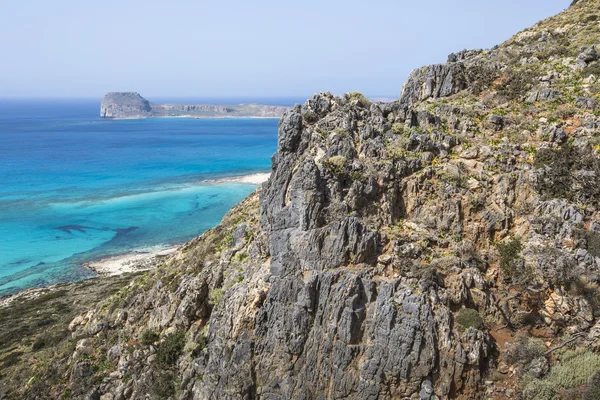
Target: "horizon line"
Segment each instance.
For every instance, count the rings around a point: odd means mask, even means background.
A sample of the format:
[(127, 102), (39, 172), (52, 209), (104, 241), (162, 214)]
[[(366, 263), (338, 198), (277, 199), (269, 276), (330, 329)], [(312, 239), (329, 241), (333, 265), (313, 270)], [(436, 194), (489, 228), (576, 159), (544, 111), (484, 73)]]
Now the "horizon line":
[[(326, 93), (327, 91), (322, 92), (315, 92), (311, 94), (283, 95), (250, 95), (246, 94), (240, 95), (170, 95), (166, 94), (160, 95), (145, 95), (140, 92), (135, 92), (146, 98), (161, 98), (184, 99), (222, 98), (304, 98), (308, 99), (315, 94), (322, 93)], [(99, 99), (103, 98), (105, 94), (110, 92), (105, 92), (104, 94), (98, 95), (20, 95), (0, 95), (0, 100), (26, 100), (79, 99)], [(398, 99), (401, 97), (397, 94), (392, 95), (379, 94), (373, 95), (360, 92), (368, 98), (379, 98)], [(349, 92), (345, 92), (343, 93), (331, 93), (335, 96), (342, 96), (346, 93), (351, 93)]]

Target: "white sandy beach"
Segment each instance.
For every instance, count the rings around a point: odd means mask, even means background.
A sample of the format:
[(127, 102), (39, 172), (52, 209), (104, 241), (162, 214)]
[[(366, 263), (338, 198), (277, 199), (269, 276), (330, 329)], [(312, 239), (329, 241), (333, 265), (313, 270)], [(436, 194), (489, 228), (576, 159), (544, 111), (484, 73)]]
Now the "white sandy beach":
[(145, 249), (117, 256), (107, 258), (84, 264), (82, 266), (89, 269), (93, 272), (100, 276), (110, 276), (119, 275), (125, 273), (149, 270), (155, 268), (163, 258), (172, 254), (180, 247), (178, 246), (166, 248), (153, 248)]
[(221, 183), (230, 182), (252, 184), (259, 185), (267, 181), (270, 176), (270, 173), (255, 173), (257, 174), (243, 175), (244, 176), (230, 177), (204, 181), (210, 183)]

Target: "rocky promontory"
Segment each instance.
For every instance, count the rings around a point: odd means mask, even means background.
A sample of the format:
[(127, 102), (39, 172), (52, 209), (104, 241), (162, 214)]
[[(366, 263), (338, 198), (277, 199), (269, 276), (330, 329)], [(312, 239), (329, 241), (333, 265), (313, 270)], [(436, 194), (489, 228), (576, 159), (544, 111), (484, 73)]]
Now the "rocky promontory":
[(222, 118), (226, 117), (235, 118), (279, 118), (290, 108), (284, 106), (253, 104), (225, 105), (195, 104), (191, 105), (183, 104), (159, 104), (151, 103), (136, 92), (111, 92), (106, 94), (101, 104), (100, 117), (110, 119), (135, 119), (157, 117), (177, 117), (200, 118)]

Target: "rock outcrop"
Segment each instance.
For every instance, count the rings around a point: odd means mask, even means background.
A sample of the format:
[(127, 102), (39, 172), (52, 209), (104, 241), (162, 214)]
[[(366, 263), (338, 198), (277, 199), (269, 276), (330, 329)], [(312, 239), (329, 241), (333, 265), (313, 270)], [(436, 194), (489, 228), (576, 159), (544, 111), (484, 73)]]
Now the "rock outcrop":
[(137, 93), (133, 92), (112, 92), (106, 94), (101, 104), (100, 117), (110, 119), (135, 119), (157, 117), (181, 117), (198, 118), (249, 117), (280, 118), (290, 107), (253, 104), (244, 104), (228, 106), (201, 104), (192, 105), (174, 104), (157, 104), (151, 103)]
[(133, 92), (111, 92), (106, 94), (101, 104), (100, 116), (103, 118), (142, 118), (151, 116), (152, 108), (151, 104), (137, 93)]

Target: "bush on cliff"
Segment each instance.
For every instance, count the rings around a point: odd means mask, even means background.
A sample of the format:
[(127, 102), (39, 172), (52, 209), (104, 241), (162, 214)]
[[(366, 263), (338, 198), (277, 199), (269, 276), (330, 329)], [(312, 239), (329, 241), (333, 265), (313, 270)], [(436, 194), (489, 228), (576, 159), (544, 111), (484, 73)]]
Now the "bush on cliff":
[(465, 308), (461, 308), (456, 317), (456, 321), (458, 324), (459, 331), (464, 331), (470, 328), (481, 329), (483, 326), (483, 321), (481, 317), (477, 311), (473, 309)]
[(553, 366), (549, 374), (544, 379), (534, 379), (526, 383), (523, 389), (523, 397), (526, 399), (553, 400), (557, 394), (566, 389), (574, 388), (594, 381), (596, 375), (600, 369), (600, 355), (594, 353), (586, 349), (566, 350), (557, 354), (557, 358), (558, 364)]
[(583, 398), (585, 400), (600, 400), (600, 371), (599, 371), (591, 378), (586, 387)]
[(342, 175), (345, 171), (346, 161), (346, 157), (337, 155), (339, 156), (333, 156), (323, 161), (323, 165), (328, 171), (337, 176)]
[(358, 92), (350, 92), (345, 94), (345, 98), (349, 101), (354, 101), (356, 100), (364, 106), (366, 106), (372, 102), (365, 96), (362, 93)]
[(516, 237), (512, 237), (508, 242), (504, 243), (498, 243), (496, 247), (497, 247), (500, 257), (499, 265), (505, 277), (513, 279), (517, 273), (517, 262), (520, 258), (520, 253), (522, 249), (522, 245), (520, 239)]
[(174, 365), (177, 361), (184, 347), (185, 341), (185, 334), (182, 332), (175, 332), (177, 333), (172, 333), (166, 336), (164, 340), (159, 344), (156, 355), (158, 355), (156, 359), (158, 363), (161, 367), (170, 367)]
[(157, 341), (158, 341), (159, 337), (158, 333), (150, 329), (145, 329), (141, 332), (140, 336), (140, 340), (142, 344), (146, 345), (150, 345)]

